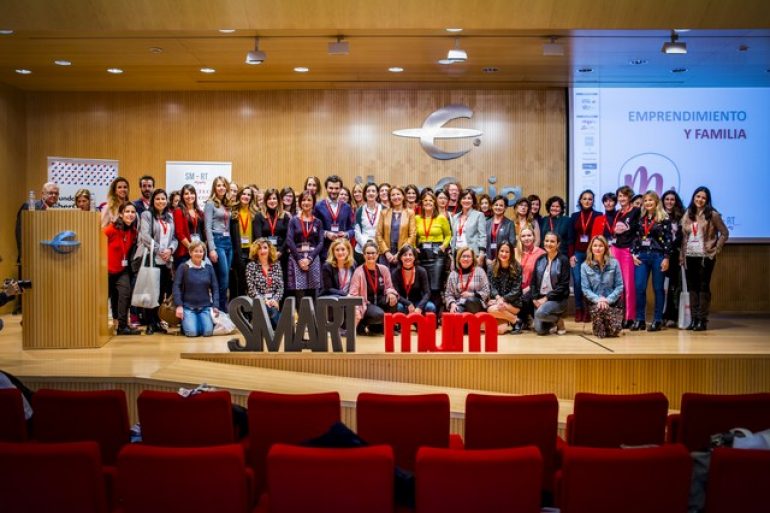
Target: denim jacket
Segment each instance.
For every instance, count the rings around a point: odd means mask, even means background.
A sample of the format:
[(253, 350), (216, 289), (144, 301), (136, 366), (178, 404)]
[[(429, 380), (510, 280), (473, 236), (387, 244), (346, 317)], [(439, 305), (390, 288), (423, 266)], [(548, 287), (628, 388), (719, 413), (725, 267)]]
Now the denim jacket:
[(619, 264), (616, 259), (609, 257), (603, 269), (596, 265), (590, 265), (585, 261), (581, 266), (581, 284), (584, 296), (590, 303), (597, 303), (601, 297), (605, 297), (611, 305), (616, 303), (622, 295), (624, 286), (621, 272)]

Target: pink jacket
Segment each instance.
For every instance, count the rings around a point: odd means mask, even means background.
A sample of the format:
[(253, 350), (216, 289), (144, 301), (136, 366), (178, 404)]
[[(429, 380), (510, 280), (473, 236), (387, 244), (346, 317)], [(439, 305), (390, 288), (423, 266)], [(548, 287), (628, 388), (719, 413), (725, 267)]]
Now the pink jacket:
[[(367, 280), (364, 273), (365, 265), (357, 267), (354, 272), (350, 282), (349, 292), (349, 296), (357, 296), (363, 298), (363, 304), (356, 307), (356, 325), (362, 319), (368, 304), (368, 287)], [(393, 294), (397, 296), (397, 292), (393, 287), (389, 269), (385, 265), (377, 264), (377, 273), (382, 277), (384, 284), (384, 295)]]

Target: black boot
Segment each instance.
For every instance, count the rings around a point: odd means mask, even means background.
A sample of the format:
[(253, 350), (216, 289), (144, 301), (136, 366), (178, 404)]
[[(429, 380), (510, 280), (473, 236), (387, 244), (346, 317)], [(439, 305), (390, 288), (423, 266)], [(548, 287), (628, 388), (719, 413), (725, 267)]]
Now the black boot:
[(707, 329), (707, 321), (700, 319), (698, 321), (693, 329), (693, 331), (706, 331)]
[(651, 323), (647, 329), (647, 331), (653, 332), (660, 331), (662, 326), (662, 321), (658, 321), (656, 320)]
[(690, 324), (687, 326), (686, 330), (690, 330), (690, 331), (694, 330), (696, 326), (699, 322), (699, 320), (693, 317)]
[(630, 331), (637, 331), (644, 330), (645, 328), (645, 322), (642, 320), (638, 320), (633, 322), (633, 323), (630, 327)]

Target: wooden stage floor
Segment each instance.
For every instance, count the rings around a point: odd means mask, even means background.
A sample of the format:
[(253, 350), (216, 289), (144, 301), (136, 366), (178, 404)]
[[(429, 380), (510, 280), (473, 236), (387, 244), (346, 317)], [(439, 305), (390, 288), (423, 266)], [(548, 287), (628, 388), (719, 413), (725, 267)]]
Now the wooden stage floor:
[(229, 353), (225, 337), (189, 339), (173, 335), (114, 337), (100, 349), (44, 350), (22, 350), (20, 317), (5, 315), (5, 328), (0, 334), (0, 369), (13, 373), (31, 386), (74, 389), (121, 388), (128, 392), (130, 405), (143, 389), (174, 390), (179, 387), (203, 383), (231, 390), (235, 402), (244, 403), (250, 389), (290, 393), (339, 390), (343, 401), (343, 420), (354, 425), (355, 398), (360, 391), (411, 394), (443, 391), (450, 395), (454, 432), (461, 432), (466, 393), (556, 393), (560, 400), (560, 421), (571, 411), (575, 392), (619, 393), (664, 392), (675, 410), (682, 392), (735, 393), (770, 391), (770, 316), (714, 316), (709, 331), (697, 333), (668, 329), (658, 333), (626, 332), (619, 338), (599, 339), (591, 335), (590, 326), (567, 321), (567, 335), (540, 337), (530, 333), (500, 336), (498, 353), (384, 353), (383, 337), (357, 337), (356, 353)]

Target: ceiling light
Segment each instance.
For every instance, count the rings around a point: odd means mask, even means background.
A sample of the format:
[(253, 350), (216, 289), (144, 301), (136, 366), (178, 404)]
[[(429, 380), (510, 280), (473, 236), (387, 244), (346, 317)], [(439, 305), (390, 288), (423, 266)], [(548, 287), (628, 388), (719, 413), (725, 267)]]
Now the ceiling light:
[(255, 37), (255, 43), (254, 50), (248, 52), (246, 58), (245, 63), (251, 65), (258, 65), (263, 63), (266, 59), (266, 54), (262, 51), (259, 50), (259, 37)]
[(688, 69), (683, 67), (679, 68), (675, 68), (670, 71), (673, 73), (683, 73), (688, 71)]
[(349, 55), (349, 42), (343, 40), (343, 36), (337, 36), (336, 42), (328, 43), (328, 55)]
[(200, 72), (204, 73), (209, 74), (215, 73), (217, 71), (213, 68), (209, 67), (202, 67), (204, 68), (200, 68)]
[(447, 32), (454, 33), (458, 33), (463, 31), (463, 29), (458, 27), (450, 27), (445, 29)]
[(672, 54), (687, 54), (687, 47), (685, 42), (678, 42), (679, 36), (675, 30), (671, 31), (670, 41), (664, 43), (661, 49), (661, 53)]
[(404, 68), (400, 67), (391, 67), (387, 70), (393, 73), (400, 73), (404, 71)]
[(159, 47), (150, 47), (149, 50), (150, 53), (155, 54), (159, 54), (164, 52), (163, 48)]
[(118, 68), (110, 68), (106, 71), (112, 74), (122, 74), (124, 71), (122, 69)]
[(299, 66), (294, 68), (294, 71), (300, 73), (306, 73), (310, 71), (309, 67)]
[(455, 61), (454, 61), (447, 59), (441, 59), (437, 61), (437, 62), (442, 65), (449, 65), (454, 64)]
[(16, 73), (23, 75), (28, 75), (32, 73), (31, 70), (25, 69), (15, 69)]
[(235, 29), (220, 29), (218, 30), (220, 33), (227, 34), (233, 33), (237, 30)]
[(453, 63), (462, 63), (467, 61), (468, 57), (466, 51), (460, 48), (460, 42), (459, 38), (455, 38), (455, 47), (449, 50), (447, 56), (447, 60)]
[(63, 60), (56, 60), (55, 59), (54, 64), (61, 66), (69, 66), (72, 64), (71, 61), (61, 59)]
[(555, 36), (550, 36), (549, 40), (550, 42), (543, 45), (543, 56), (564, 56), (564, 46), (556, 42), (558, 38)]
[(11, 35), (15, 32), (13, 30), (9, 29), (0, 29), (0, 35)]

